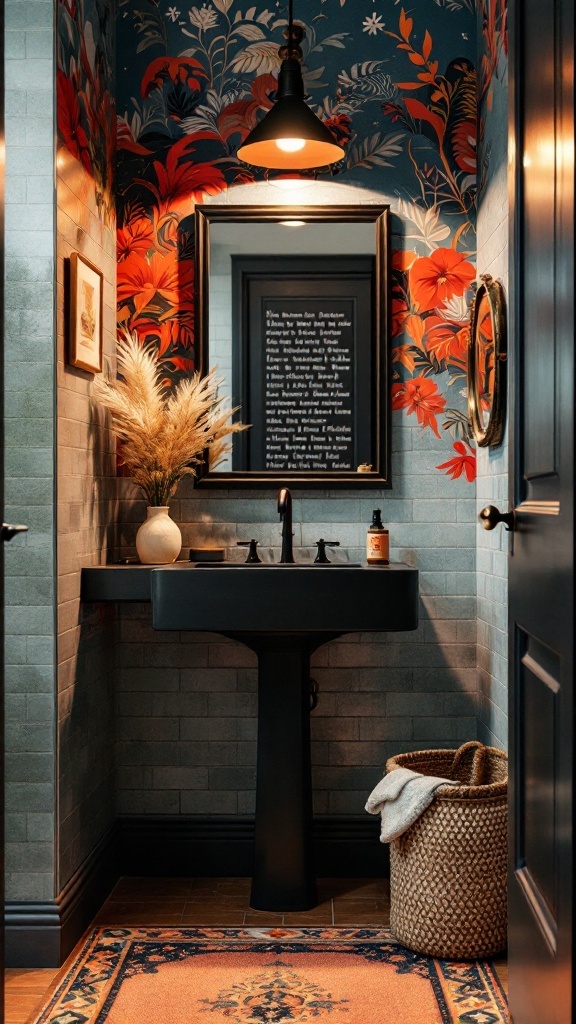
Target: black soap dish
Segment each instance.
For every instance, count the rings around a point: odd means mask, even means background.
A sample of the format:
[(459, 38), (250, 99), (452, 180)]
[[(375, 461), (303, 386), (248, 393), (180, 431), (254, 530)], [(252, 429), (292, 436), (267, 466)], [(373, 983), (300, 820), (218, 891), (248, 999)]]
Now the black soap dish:
[(221, 562), (225, 561), (226, 548), (191, 548), (189, 555), (189, 560), (192, 562)]

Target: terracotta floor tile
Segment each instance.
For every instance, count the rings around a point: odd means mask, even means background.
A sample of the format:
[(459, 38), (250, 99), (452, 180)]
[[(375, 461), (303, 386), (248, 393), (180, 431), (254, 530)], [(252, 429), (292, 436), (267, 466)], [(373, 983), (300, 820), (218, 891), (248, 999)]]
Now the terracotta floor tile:
[(329, 901), (322, 903), (308, 911), (290, 912), (284, 914), (284, 925), (303, 926), (308, 926), (312, 927), (332, 924), (332, 903), (329, 899)]
[(44, 991), (54, 978), (59, 970), (48, 968), (44, 969), (26, 968), (11, 968), (5, 970), (5, 987), (6, 991), (12, 991), (17, 989), (20, 991), (32, 990), (30, 991)]
[(209, 905), (203, 906), (201, 904), (193, 905), (189, 904), (181, 919), (181, 925), (200, 925), (223, 926), (241, 926), (244, 922), (244, 917), (245, 913), (244, 909), (225, 908), (221, 909)]
[(508, 994), (508, 964), (506, 959), (500, 958), (494, 962), (494, 967), (497, 975), (503, 988), (505, 993)]
[(199, 890), (193, 890), (185, 902), (185, 910), (191, 909), (194, 906), (200, 906), (204, 908), (211, 907), (216, 911), (221, 909), (240, 910), (244, 911), (249, 910), (248, 897), (244, 895), (235, 895), (215, 894), (203, 889)]
[(181, 879), (151, 878), (147, 879), (123, 877), (119, 881), (108, 898), (116, 902), (123, 901), (127, 902), (149, 900), (149, 901), (183, 899), (187, 897), (192, 887), (192, 881), (188, 879)]
[(234, 879), (213, 877), (197, 877), (190, 880), (190, 889), (192, 890), (200, 888), (209, 888), (216, 891), (220, 883), (224, 883), (235, 880)]
[(333, 901), (335, 925), (366, 925), (389, 926), (390, 910), (389, 902), (386, 898), (376, 899), (364, 898), (355, 900), (338, 898)]
[(231, 878), (227, 879), (217, 880), (217, 891), (218, 895), (229, 895), (234, 896), (236, 895), (249, 896), (251, 889), (252, 882), (251, 878)]
[(169, 914), (165, 912), (149, 912), (141, 914), (137, 914), (132, 911), (126, 913), (111, 915), (100, 912), (94, 920), (94, 926), (103, 927), (121, 927), (160, 926), (177, 926), (181, 924), (182, 918), (182, 913), (173, 914)]
[(42, 1001), (42, 996), (22, 996), (14, 997), (11, 993), (8, 997), (6, 1013), (4, 1019), (4, 1024), (23, 1024), (32, 1016), (34, 1011), (39, 1007)]
[(100, 910), (99, 915), (105, 914), (110, 917), (132, 914), (140, 920), (149, 914), (156, 917), (161, 914), (166, 914), (173, 916), (182, 913), (186, 903), (185, 899), (170, 900), (166, 899), (159, 901), (150, 901), (146, 900), (134, 901), (124, 901), (108, 900)]
[(318, 896), (323, 899), (332, 898), (345, 899), (354, 899), (362, 897), (374, 897), (387, 896), (389, 892), (389, 884), (387, 879), (329, 879), (325, 878), (317, 880)]
[(284, 914), (250, 909), (245, 912), (244, 923), (247, 925), (254, 925), (264, 927), (279, 925), (283, 924)]

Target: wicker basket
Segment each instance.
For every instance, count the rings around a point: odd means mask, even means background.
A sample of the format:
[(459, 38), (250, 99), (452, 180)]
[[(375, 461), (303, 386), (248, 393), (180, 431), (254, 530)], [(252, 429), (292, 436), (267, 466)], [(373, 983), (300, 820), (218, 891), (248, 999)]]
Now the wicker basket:
[(505, 752), (470, 741), (457, 750), (431, 750), (403, 754), (387, 760), (387, 772), (402, 767), (427, 775), (445, 777), (462, 783), (457, 787), (440, 787), (432, 804), (408, 830), (390, 844), (391, 874), (391, 931), (402, 944), (420, 953), (446, 959), (472, 959), (494, 955), (505, 947), (507, 924), (506, 896), (507, 878), (507, 758)]

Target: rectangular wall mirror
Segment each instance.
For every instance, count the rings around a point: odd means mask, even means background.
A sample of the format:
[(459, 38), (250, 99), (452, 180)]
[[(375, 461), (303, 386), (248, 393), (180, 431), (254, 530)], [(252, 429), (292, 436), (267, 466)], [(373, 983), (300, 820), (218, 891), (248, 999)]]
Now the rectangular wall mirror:
[(388, 314), (389, 208), (384, 206), (258, 207), (207, 204), (196, 206), (196, 330), (198, 361), (203, 373), (217, 365), (223, 391), (251, 429), (234, 436), (232, 453), (216, 467), (206, 467), (198, 480), (202, 486), (276, 486), (280, 483), (315, 487), (342, 485), (389, 486)]

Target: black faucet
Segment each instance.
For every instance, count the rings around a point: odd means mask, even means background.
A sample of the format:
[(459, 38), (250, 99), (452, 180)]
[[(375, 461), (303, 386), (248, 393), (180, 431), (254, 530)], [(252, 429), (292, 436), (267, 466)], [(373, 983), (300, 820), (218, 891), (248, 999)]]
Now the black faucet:
[(292, 510), (292, 500), (290, 492), (288, 488), (282, 488), (279, 493), (278, 498), (278, 511), (282, 521), (282, 543), (280, 563), (287, 564), (293, 564), (295, 561), (293, 554)]

